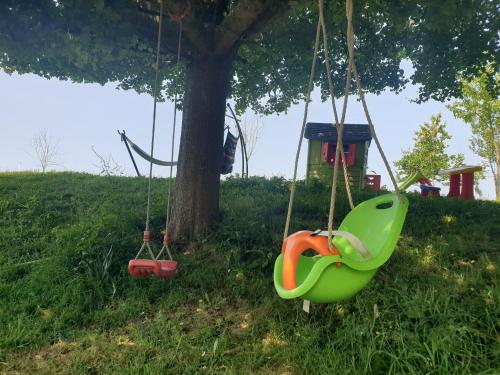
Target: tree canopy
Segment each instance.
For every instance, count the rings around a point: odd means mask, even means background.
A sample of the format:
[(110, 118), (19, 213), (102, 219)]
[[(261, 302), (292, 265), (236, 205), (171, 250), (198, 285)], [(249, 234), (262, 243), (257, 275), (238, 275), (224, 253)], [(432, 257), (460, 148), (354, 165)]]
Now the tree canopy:
[[(305, 96), (312, 56), (312, 48), (318, 16), (318, 4), (314, 0), (162, 0), (79, 0), (1, 0), (0, 5), (0, 68), (7, 72), (29, 73), (81, 82), (117, 82), (121, 88), (151, 93), (155, 76), (155, 53), (159, 20), (163, 18), (160, 71), (163, 84), (162, 94), (168, 98), (180, 94), (183, 109), (182, 124), (173, 212), (170, 227), (174, 238), (192, 238), (217, 221), (218, 215), (221, 161), (226, 100), (232, 98), (239, 113), (249, 108), (265, 114), (285, 111)], [(400, 67), (402, 59), (410, 59), (415, 69), (409, 80), (420, 86), (419, 101), (433, 98), (441, 100), (461, 94), (457, 75), (460, 71), (464, 78), (473, 75), (480, 66), (496, 59), (499, 24), (497, 2), (493, 0), (356, 0), (354, 6), (356, 62), (365, 89), (376, 94), (387, 88), (400, 91), (408, 81)], [(325, 1), (330, 58), (336, 95), (341, 95), (347, 64), (345, 0)], [(324, 100), (328, 95), (328, 80), (324, 69), (318, 69), (314, 81), (321, 89)], [(174, 64), (180, 26), (182, 26), (182, 66)], [(319, 57), (320, 64), (324, 62), (324, 46)], [(158, 17), (162, 3), (164, 7), (163, 17)]]
[[(167, 16), (187, 11), (183, 22), (182, 56), (185, 61), (230, 53), (234, 54), (234, 73), (229, 94), (236, 102), (240, 111), (249, 107), (264, 113), (281, 112), (302, 98), (306, 89), (317, 14), (316, 1), (251, 0), (176, 0), (165, 1), (166, 11), (162, 49), (162, 73), (164, 80), (164, 92), (169, 98), (176, 90), (182, 95), (182, 74), (175, 69), (173, 62), (176, 49), (178, 25)], [(154, 79), (153, 68), (159, 7), (158, 0), (5, 0), (0, 3), (0, 66), (5, 72), (32, 73), (48, 78), (53, 77), (80, 82), (118, 82), (119, 87), (149, 93)], [(354, 26), (356, 35), (357, 62), (366, 90), (377, 93), (385, 89), (400, 90), (407, 82), (400, 68), (402, 59), (410, 59), (415, 69), (409, 80), (420, 87), (419, 100), (442, 99), (462, 94), (457, 75), (460, 71), (466, 77), (472, 76), (479, 67), (494, 59), (497, 52), (499, 22), (497, 1), (488, 0), (427, 0), (411, 1), (357, 0), (355, 4)], [(325, 1), (332, 64), (335, 75), (336, 93), (341, 94), (346, 64), (344, 1)], [(327, 86), (325, 73), (320, 68), (315, 79), (326, 98)]]

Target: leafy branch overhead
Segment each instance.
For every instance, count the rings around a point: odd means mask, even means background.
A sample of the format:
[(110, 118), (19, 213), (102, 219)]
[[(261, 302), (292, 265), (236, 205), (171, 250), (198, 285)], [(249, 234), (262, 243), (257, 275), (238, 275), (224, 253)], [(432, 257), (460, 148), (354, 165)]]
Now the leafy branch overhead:
[[(168, 98), (183, 91), (183, 73), (174, 68), (179, 25), (171, 17), (183, 16), (182, 59), (187, 63), (209, 57), (232, 58), (234, 70), (230, 96), (237, 102), (239, 111), (249, 107), (264, 113), (285, 111), (292, 104), (303, 98), (307, 83), (307, 73), (311, 60), (311, 48), (317, 17), (316, 1), (253, 0), (176, 0), (165, 2), (164, 30), (162, 48), (162, 73), (164, 80), (164, 93)], [(5, 72), (32, 73), (48, 78), (55, 77), (76, 82), (117, 83), (121, 88), (150, 93), (154, 76), (153, 68), (159, 7), (159, 2), (151, 0), (58, 0), (21, 1), (5, 0), (0, 3), (0, 66)], [(476, 73), (476, 68), (493, 60), (497, 52), (499, 21), (497, 6), (494, 1), (423, 0), (410, 2), (406, 1), (360, 0), (355, 2), (355, 24), (357, 60), (366, 88), (378, 94), (384, 89), (399, 90), (407, 83), (400, 68), (401, 61), (406, 58), (411, 60), (415, 70), (409, 80), (420, 85), (420, 101), (432, 98), (441, 100), (461, 94), (460, 85), (456, 78), (458, 71), (469, 77)], [(346, 64), (344, 1), (326, 1), (330, 48), (336, 92), (340, 96)], [(325, 74), (320, 68), (315, 79), (326, 97), (327, 85)]]

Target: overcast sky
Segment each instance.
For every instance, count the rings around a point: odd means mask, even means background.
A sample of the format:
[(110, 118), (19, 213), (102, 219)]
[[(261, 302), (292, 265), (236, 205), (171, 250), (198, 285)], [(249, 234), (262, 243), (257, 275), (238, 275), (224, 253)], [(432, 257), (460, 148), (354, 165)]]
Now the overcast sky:
[[(56, 170), (77, 171), (99, 173), (98, 160), (91, 150), (91, 145), (103, 156), (112, 156), (128, 175), (135, 175), (134, 170), (128, 155), (116, 132), (117, 129), (125, 129), (130, 138), (145, 150), (149, 150), (153, 102), (150, 96), (129, 91), (116, 90), (116, 85), (79, 84), (53, 79), (49, 80), (33, 75), (8, 75), (0, 71), (0, 171), (35, 170), (40, 168), (33, 154), (32, 140), (36, 133), (46, 129), (59, 145)], [(398, 95), (386, 91), (381, 96), (367, 95), (367, 102), (381, 142), (391, 163), (400, 158), (402, 150), (409, 149), (413, 143), (412, 138), (419, 125), (430, 119), (431, 115), (441, 113), (451, 136), (449, 153), (464, 153), (466, 164), (476, 164), (481, 161), (469, 149), (470, 130), (463, 122), (456, 120), (443, 103), (430, 101), (420, 105), (410, 101), (417, 96), (417, 87), (409, 87)], [(287, 114), (265, 117), (262, 135), (249, 166), (251, 175), (291, 177), (303, 111), (303, 103), (292, 107)], [(157, 158), (169, 160), (173, 107), (171, 103), (159, 103), (155, 154)], [(309, 121), (328, 122), (332, 119), (330, 104), (319, 101), (319, 94), (315, 93), (309, 112)], [(371, 145), (368, 163), (370, 169), (382, 175), (382, 184), (391, 185), (374, 144)], [(366, 123), (360, 103), (351, 99), (346, 122)], [(484, 198), (494, 199), (494, 187), (490, 172), (487, 170), (487, 179), (479, 183)], [(305, 142), (298, 176), (305, 176), (307, 146)], [(168, 175), (168, 168), (155, 166), (154, 175), (163, 176)], [(139, 168), (144, 175), (147, 171), (147, 162), (138, 158)], [(235, 164), (235, 172), (240, 170), (239, 151)]]

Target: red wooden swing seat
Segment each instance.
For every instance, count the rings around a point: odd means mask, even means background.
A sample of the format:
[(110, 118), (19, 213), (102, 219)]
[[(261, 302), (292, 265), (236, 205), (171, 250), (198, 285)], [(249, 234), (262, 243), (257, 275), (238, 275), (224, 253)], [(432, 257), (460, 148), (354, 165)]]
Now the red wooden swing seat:
[(174, 276), (177, 272), (177, 261), (165, 260), (139, 259), (134, 259), (129, 261), (128, 268), (129, 273), (133, 277), (143, 277), (151, 275), (161, 278), (169, 278)]
[(134, 259), (129, 261), (128, 268), (129, 273), (133, 277), (143, 277), (151, 275), (157, 274), (158, 272), (159, 265), (157, 261), (150, 259)]
[[(158, 91), (160, 58), (160, 53), (163, 18), (163, 8), (164, 2), (160, 0), (160, 16), (158, 24), (158, 31), (156, 55), (155, 73), (153, 119), (152, 127), (151, 148), (150, 155), (139, 149), (134, 150), (150, 161), (149, 177), (148, 196), (146, 215), (146, 227), (144, 233), (143, 243), (137, 254), (135, 259), (130, 260), (128, 266), (128, 271), (132, 277), (143, 277), (151, 275), (161, 278), (169, 278), (174, 276), (177, 272), (177, 262), (173, 260), (171, 253), (168, 246), (169, 239), (166, 233), (169, 222), (170, 194), (170, 186), (172, 179), (172, 167), (176, 164), (173, 160), (174, 152), (174, 137), (172, 137), (172, 157), (170, 162), (162, 162), (154, 158), (153, 152), (156, 118), (156, 111), (158, 95)], [(168, 201), (167, 212), (167, 217), (163, 242), (163, 246), (156, 256), (150, 246), (151, 234), (149, 230), (152, 171), (153, 163), (158, 163), (170, 166), (170, 175), (167, 200)], [(188, 6), (179, 14), (174, 14), (169, 12), (171, 19), (181, 25), (181, 21), (190, 11), (189, 1)], [(176, 66), (178, 66), (180, 61), (181, 51), (182, 27), (179, 27), (179, 36), (178, 53)], [(137, 259), (144, 250), (148, 250), (151, 259)], [(170, 259), (171, 260), (158, 260), (165, 249)], [(173, 127), (172, 134), (175, 134), (176, 120), (176, 110), (174, 110)], [(127, 151), (129, 142), (132, 147), (133, 143), (128, 140), (123, 131), (122, 140), (126, 140)], [(174, 108), (177, 108), (177, 95), (174, 101)]]
[[(132, 277), (143, 277), (151, 275), (161, 278), (169, 278), (174, 276), (177, 272), (177, 262), (171, 259), (169, 260), (156, 260), (149, 244), (150, 243), (151, 235), (150, 231), (144, 231), (144, 241), (137, 255), (137, 258), (145, 248), (148, 250), (152, 259), (133, 259), (129, 261), (128, 270)], [(164, 234), (163, 241), (164, 246), (158, 255), (159, 257), (165, 248), (170, 258), (172, 257), (168, 246), (169, 238), (167, 234)]]
[(155, 273), (156, 276), (160, 278), (169, 278), (174, 276), (177, 272), (177, 262), (172, 260), (160, 260), (156, 262), (159, 264), (157, 273)]

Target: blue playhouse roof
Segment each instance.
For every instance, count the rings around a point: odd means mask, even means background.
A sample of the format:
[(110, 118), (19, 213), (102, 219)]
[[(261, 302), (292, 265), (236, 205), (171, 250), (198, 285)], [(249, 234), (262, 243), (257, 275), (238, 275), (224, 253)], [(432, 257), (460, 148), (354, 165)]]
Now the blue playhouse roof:
[[(336, 128), (335, 128), (334, 124), (328, 123), (307, 123), (304, 136), (306, 139), (327, 142), (336, 142), (338, 137)], [(372, 140), (369, 128), (367, 124), (344, 124), (343, 135), (343, 144), (356, 143), (360, 143)]]

